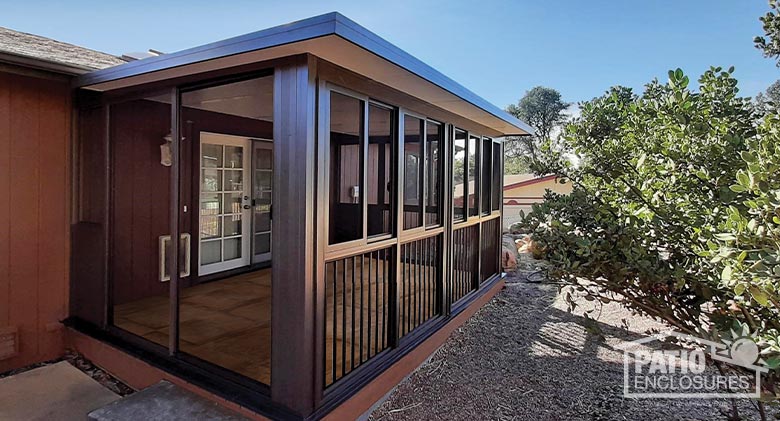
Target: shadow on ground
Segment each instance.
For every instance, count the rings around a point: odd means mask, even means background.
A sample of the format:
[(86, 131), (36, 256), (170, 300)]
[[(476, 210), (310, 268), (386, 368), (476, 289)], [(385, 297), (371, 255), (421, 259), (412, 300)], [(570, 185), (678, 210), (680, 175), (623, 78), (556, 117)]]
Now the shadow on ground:
[[(569, 313), (554, 285), (534, 284), (510, 276), (504, 289), (462, 327), (422, 366), (401, 384), (369, 417), (373, 420), (670, 420), (694, 420), (727, 419), (723, 412), (729, 405), (728, 401), (696, 400), (623, 399), (622, 395), (623, 375), (623, 355), (619, 347), (623, 342), (639, 339), (652, 330), (666, 330), (663, 326), (645, 318), (636, 316), (614, 304), (603, 306), (597, 321), (586, 319), (581, 312)], [(749, 402), (740, 402), (742, 415), (756, 415)], [(584, 301), (582, 307), (595, 305)]]

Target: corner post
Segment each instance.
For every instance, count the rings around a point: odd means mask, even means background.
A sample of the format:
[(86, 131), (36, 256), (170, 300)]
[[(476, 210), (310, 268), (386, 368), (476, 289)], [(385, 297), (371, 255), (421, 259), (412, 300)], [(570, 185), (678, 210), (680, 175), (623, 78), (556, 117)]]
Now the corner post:
[(271, 395), (273, 400), (285, 406), (303, 418), (313, 412), (317, 388), (315, 368), (315, 341), (319, 338), (316, 326), (316, 251), (315, 210), (317, 206), (315, 198), (316, 151), (315, 147), (316, 79), (316, 62), (314, 57), (306, 55), (281, 65), (274, 72), (274, 180), (273, 200), (276, 217), (272, 221), (272, 248), (274, 256), (272, 268), (272, 334)]

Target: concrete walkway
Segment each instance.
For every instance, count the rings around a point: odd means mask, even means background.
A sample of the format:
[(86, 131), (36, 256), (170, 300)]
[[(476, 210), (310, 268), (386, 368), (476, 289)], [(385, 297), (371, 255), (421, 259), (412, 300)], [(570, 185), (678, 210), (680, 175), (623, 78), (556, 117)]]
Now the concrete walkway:
[(115, 401), (120, 397), (104, 387), (84, 373), (65, 361), (41, 367), (0, 379), (0, 421), (63, 421), (86, 420), (89, 412)]

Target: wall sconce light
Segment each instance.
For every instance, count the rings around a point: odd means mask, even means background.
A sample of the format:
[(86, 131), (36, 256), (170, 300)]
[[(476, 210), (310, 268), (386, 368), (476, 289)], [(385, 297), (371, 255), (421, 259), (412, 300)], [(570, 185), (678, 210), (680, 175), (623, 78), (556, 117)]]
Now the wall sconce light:
[(170, 133), (162, 138), (166, 141), (160, 145), (160, 150), (161, 158), (160, 162), (162, 166), (169, 167), (172, 165), (172, 155), (171, 150), (172, 138), (172, 134)]

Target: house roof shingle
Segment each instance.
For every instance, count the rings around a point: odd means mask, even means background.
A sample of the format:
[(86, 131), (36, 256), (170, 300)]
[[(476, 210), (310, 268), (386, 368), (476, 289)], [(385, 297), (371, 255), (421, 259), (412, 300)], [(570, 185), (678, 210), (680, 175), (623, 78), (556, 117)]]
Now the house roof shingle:
[(44, 68), (47, 64), (56, 66), (60, 70), (67, 73), (78, 74), (94, 70), (101, 69), (127, 62), (116, 56), (44, 37), (0, 27), (0, 54), (14, 56), (41, 63)]

